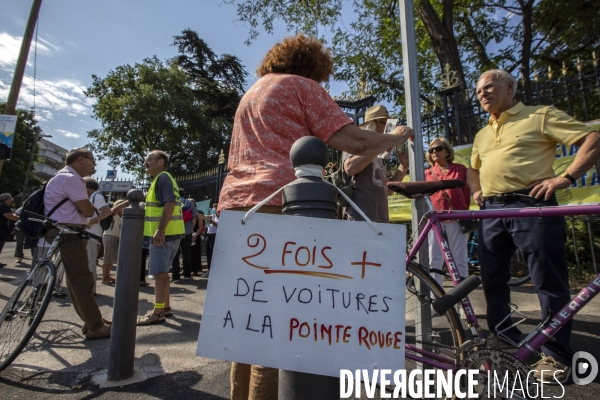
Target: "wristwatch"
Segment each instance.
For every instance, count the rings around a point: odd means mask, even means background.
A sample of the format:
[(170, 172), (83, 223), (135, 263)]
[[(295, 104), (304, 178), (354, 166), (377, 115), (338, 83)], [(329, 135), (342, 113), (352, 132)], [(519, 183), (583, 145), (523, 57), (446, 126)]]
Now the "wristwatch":
[(566, 172), (559, 176), (565, 178), (566, 178), (571, 181), (572, 184), (576, 183), (576, 179), (568, 173)]

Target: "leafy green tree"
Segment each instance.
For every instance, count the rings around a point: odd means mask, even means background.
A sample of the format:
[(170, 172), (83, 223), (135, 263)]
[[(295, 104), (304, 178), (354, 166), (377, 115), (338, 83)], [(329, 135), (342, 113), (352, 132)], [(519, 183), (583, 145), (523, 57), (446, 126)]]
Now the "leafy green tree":
[(88, 132), (89, 146), (101, 158), (107, 158), (112, 165), (118, 165), (140, 177), (144, 174), (143, 159), (148, 152), (155, 149), (163, 150), (171, 156), (171, 172), (175, 175), (184, 175), (206, 170), (215, 166), (221, 149), (228, 150), (234, 114), (240, 99), (245, 80), (246, 73), (236, 57), (227, 55), (217, 57), (201, 38), (193, 31), (187, 30), (180, 36), (175, 37), (174, 45), (179, 48), (181, 55), (171, 60), (161, 61), (154, 56), (132, 66), (126, 65), (115, 68), (104, 79), (93, 75), (93, 84), (84, 92), (88, 97), (96, 100), (93, 110), (95, 118), (101, 122), (102, 128)]
[[(591, 0), (576, 0), (567, 7), (563, 3), (552, 0), (415, 0), (417, 52), (422, 97), (429, 106), (434, 102), (440, 87), (439, 77), (447, 64), (454, 72), (463, 93), (473, 95), (475, 81), (482, 71), (492, 68), (503, 68), (520, 77), (525, 76), (524, 83), (528, 85), (532, 70), (546, 69), (542, 62), (562, 63), (579, 55), (590, 57), (592, 50), (600, 48), (599, 7)], [(397, 0), (305, 0), (294, 2), (286, 0), (230, 0), (237, 8), (238, 18), (249, 25), (248, 41), (255, 39), (262, 28), (267, 32), (272, 32), (275, 20), (281, 20), (290, 30), (310, 33), (331, 41), (336, 63), (336, 79), (348, 82), (356, 94), (359, 89), (358, 80), (365, 79), (375, 97), (393, 102), (400, 107), (403, 103), (403, 75), (401, 59), (400, 21)], [(354, 15), (350, 22), (340, 20), (342, 16)]]
[[(17, 109), (16, 113), (18, 117), (12, 151), (10, 160), (4, 162), (0, 178), (0, 185), (1, 191), (10, 193), (16, 200), (20, 200), (21, 195), (30, 159), (33, 142), (40, 130), (35, 119), (35, 114), (34, 110)], [(30, 191), (41, 186), (41, 182), (32, 176), (34, 171), (31, 172), (28, 187)], [(0, 114), (4, 111), (5, 103), (0, 103)], [(36, 145), (34, 160), (36, 159), (39, 149)]]

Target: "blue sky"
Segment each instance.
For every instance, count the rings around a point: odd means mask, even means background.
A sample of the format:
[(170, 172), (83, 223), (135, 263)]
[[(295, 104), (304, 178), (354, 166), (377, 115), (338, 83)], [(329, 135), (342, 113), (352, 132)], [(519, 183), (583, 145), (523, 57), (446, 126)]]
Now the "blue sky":
[[(102, 77), (119, 65), (132, 64), (154, 55), (162, 59), (170, 58), (176, 55), (176, 50), (172, 45), (173, 37), (188, 28), (197, 32), (217, 54), (229, 53), (239, 57), (249, 73), (248, 87), (256, 81), (255, 68), (267, 50), (280, 39), (288, 34), (283, 26), (276, 26), (274, 35), (263, 34), (249, 46), (244, 45), (249, 30), (236, 20), (235, 7), (218, 0), (171, 0), (167, 2), (154, 0), (43, 0), (38, 21), (38, 35), (35, 89), (35, 106), (40, 126), (45, 133), (54, 136), (48, 140), (68, 149), (84, 146), (88, 142), (87, 132), (101, 125), (92, 117), (91, 102), (82, 92), (92, 83), (92, 74)], [(0, 18), (0, 101), (6, 101), (23, 35), (33, 0), (4, 1)], [(33, 42), (17, 108), (32, 108), (34, 104), (34, 62), (35, 44)], [(331, 91), (335, 96), (345, 90), (345, 85), (332, 82)], [(98, 165), (98, 175), (104, 176), (110, 166), (103, 160)], [(117, 165), (120, 177), (124, 175)]]

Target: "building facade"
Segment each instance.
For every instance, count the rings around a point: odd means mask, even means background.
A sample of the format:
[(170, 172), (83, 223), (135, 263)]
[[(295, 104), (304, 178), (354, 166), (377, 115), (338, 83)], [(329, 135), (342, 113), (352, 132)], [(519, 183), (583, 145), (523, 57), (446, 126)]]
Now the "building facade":
[(43, 138), (38, 142), (39, 148), (39, 152), (37, 160), (34, 163), (34, 176), (42, 182), (46, 181), (57, 172), (65, 166), (65, 160), (68, 150), (61, 147)]

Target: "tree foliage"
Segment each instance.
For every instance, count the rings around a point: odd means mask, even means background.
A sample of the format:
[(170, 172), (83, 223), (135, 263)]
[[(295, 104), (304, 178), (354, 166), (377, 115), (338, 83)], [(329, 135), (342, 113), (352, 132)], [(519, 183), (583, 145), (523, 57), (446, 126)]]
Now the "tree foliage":
[(186, 29), (181, 36), (175, 37), (174, 45), (178, 47), (180, 55), (173, 60), (162, 61), (154, 56), (134, 65), (124, 65), (111, 70), (105, 78), (94, 76), (92, 85), (84, 92), (87, 96), (96, 100), (93, 110), (95, 118), (101, 122), (102, 128), (88, 132), (89, 148), (101, 158), (107, 158), (112, 165), (118, 165), (140, 177), (143, 175), (143, 159), (148, 152), (156, 149), (166, 151), (171, 157), (171, 172), (176, 175), (195, 173), (215, 166), (221, 149), (228, 151), (229, 142), (235, 110), (239, 102), (247, 73), (237, 58), (229, 55), (218, 57), (195, 32)]
[[(589, 58), (593, 49), (600, 50), (599, 9), (591, 0), (576, 0), (565, 7), (565, 3), (548, 0), (415, 0), (414, 7), (420, 89), (426, 104), (433, 102), (440, 88), (440, 76), (448, 64), (454, 72), (463, 93), (473, 96), (473, 87), (477, 78), (482, 71), (492, 68), (503, 68), (518, 76), (524, 76), (526, 85), (532, 72), (547, 68), (544, 63), (560, 63), (580, 56)], [(255, 39), (262, 29), (272, 34), (275, 20), (282, 20), (289, 30), (311, 33), (331, 42), (335, 57), (336, 79), (347, 82), (357, 93), (360, 79), (365, 79), (377, 99), (390, 101), (397, 105), (403, 105), (404, 94), (398, 0), (230, 0), (236, 5), (238, 18), (249, 25), (248, 41)]]
[[(0, 178), (0, 184), (1, 192), (8, 192), (14, 197), (20, 199), (30, 159), (33, 142), (40, 130), (35, 119), (35, 110), (17, 109), (16, 114), (18, 117), (12, 151), (10, 160), (4, 162)], [(41, 186), (41, 182), (33, 176), (33, 171), (31, 172), (28, 187), (31, 194), (31, 189), (35, 189)], [(4, 111), (5, 103), (0, 103), (0, 114)], [(39, 148), (37, 145), (35, 149), (34, 161), (37, 157)]]

